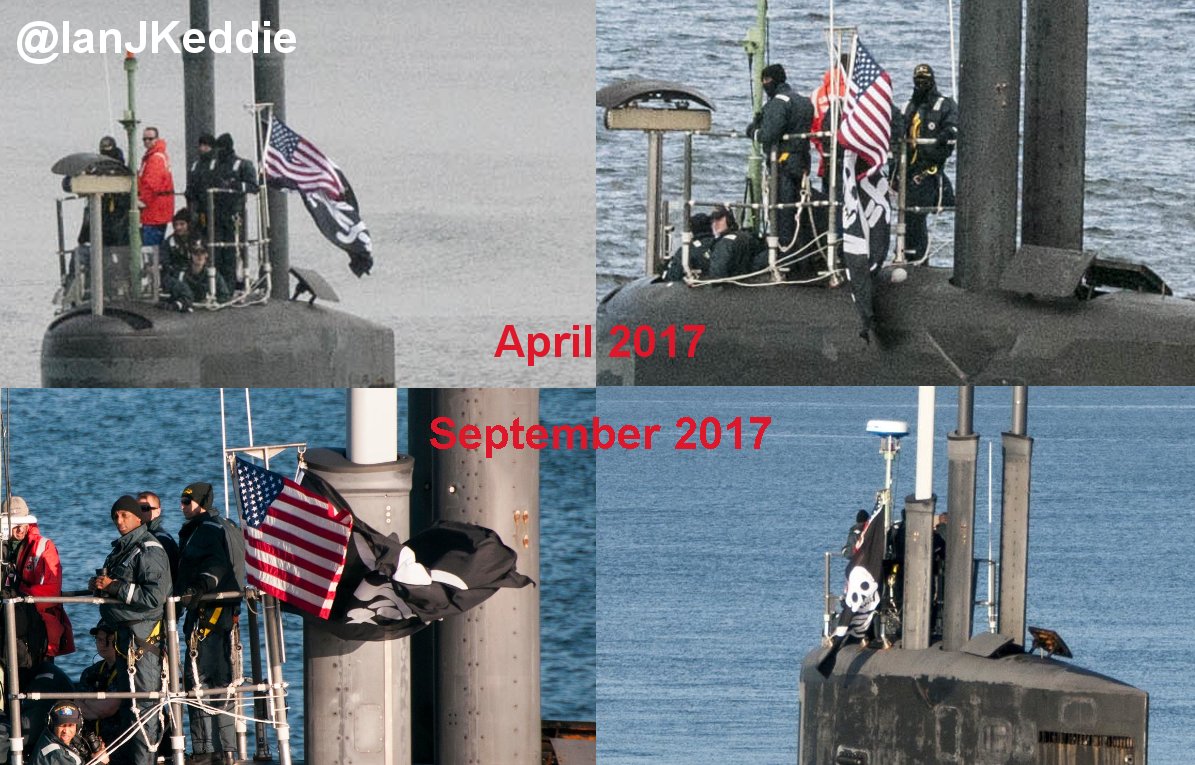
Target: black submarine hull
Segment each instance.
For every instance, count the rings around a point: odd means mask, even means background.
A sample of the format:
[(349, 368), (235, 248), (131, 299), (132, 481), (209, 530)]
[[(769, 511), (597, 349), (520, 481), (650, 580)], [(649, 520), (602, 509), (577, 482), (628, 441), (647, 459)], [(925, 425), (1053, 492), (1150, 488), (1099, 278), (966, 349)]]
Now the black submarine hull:
[[(876, 332), (870, 344), (859, 337), (859, 319), (847, 283), (837, 288), (785, 285), (746, 287), (734, 285), (692, 288), (642, 277), (615, 290), (602, 300), (597, 311), (600, 338), (598, 383), (602, 385), (736, 385), (746, 378), (759, 385), (858, 384), (1107, 384), (1191, 384), (1195, 379), (1195, 301), (1155, 294), (1115, 291), (1089, 298), (1046, 298), (1002, 292), (968, 292), (949, 283), (950, 269), (915, 266), (903, 283), (876, 284)], [(647, 358), (609, 359), (612, 326), (661, 328), (684, 324), (706, 325), (693, 357), (668, 358), (659, 353)]]
[(801, 670), (800, 765), (906, 765), (934, 763), (965, 763), (969, 765), (1141, 765), (1146, 762), (1148, 722), (1148, 693), (1095, 673), (1054, 660), (1021, 653), (995, 658), (931, 648), (922, 650), (874, 650), (855, 645), (842, 648), (831, 676), (823, 677), (816, 668), (826, 649), (815, 650), (806, 657)]
[(65, 313), (52, 321), (43, 338), (41, 365), (43, 386), (50, 387), (353, 387), (394, 385), (394, 339), (392, 330), (316, 304), (286, 301), (213, 311), (198, 308), (192, 313), (180, 313), (150, 304), (116, 300), (107, 302), (102, 316), (91, 314), (89, 307)]

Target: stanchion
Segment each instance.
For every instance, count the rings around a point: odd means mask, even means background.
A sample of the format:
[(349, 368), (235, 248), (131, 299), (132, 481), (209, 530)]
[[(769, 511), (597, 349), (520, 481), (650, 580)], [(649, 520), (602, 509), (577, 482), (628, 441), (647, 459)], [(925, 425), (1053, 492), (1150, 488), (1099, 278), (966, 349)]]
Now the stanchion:
[[(248, 624), (250, 639), (251, 669), (254, 683), (259, 685), (264, 683), (260, 645), (260, 632), (257, 613), (255, 609), (261, 602), (260, 598), (246, 599), (248, 618)], [(266, 700), (260, 696), (255, 696), (254, 703), (255, 733), (255, 751), (253, 759), (258, 762), (267, 762), (273, 760), (264, 721), (267, 715)]]
[(169, 664), (168, 683), (170, 701), (169, 705), (172, 727), (170, 740), (174, 765), (184, 765), (184, 754), (185, 742), (181, 707), (176, 701), (181, 696), (179, 672), (180, 664), (178, 647), (179, 643), (177, 622), (177, 598), (171, 597), (165, 601), (165, 617), (167, 636), (167, 651)]
[(283, 684), (281, 664), (282, 664), (281, 616), (276, 599), (272, 596), (263, 596), (267, 645), (270, 661), (270, 675), (271, 695), (274, 701), (273, 718), (277, 737), (279, 760), (279, 765), (291, 765), (291, 758), (289, 736), (289, 725), (287, 720), (285, 690)]

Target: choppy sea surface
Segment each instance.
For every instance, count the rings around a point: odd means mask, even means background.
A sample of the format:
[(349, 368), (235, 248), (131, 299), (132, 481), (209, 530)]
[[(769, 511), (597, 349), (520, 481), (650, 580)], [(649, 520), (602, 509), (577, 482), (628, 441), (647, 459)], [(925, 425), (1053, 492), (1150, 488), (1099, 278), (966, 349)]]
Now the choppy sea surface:
[[(218, 390), (14, 390), (11, 395), (12, 477), (14, 493), (23, 496), (39, 519), (40, 529), (60, 548), (65, 589), (80, 589), (103, 561), (116, 534), (107, 512), (118, 495), (149, 489), (163, 496), (164, 526), (175, 535), (183, 522), (175, 498), (188, 483), (200, 480), (214, 484), (218, 507), (226, 507), (222, 489), (220, 406)], [(545, 719), (588, 720), (595, 719), (595, 460), (592, 452), (546, 450), (540, 453), (541, 563), (539, 590), (541, 601), (541, 707)], [(341, 390), (256, 390), (251, 393), (254, 444), (306, 442), (312, 447), (345, 445), (345, 394)], [(292, 745), (296, 757), (303, 757), (303, 646), (301, 618), (291, 614), (284, 615)], [(540, 397), (540, 418), (545, 425), (586, 421), (594, 415), (594, 390), (544, 390)], [(57, 661), (73, 678), (95, 659), (88, 629), (97, 621), (94, 606), (68, 606), (79, 651)], [(248, 444), (243, 390), (226, 393), (229, 446)], [(271, 464), (279, 473), (294, 474), (294, 451)], [(400, 449), (406, 448), (406, 395), (400, 395)]]
[[(1195, 6), (1188, 2), (1139, 6), (1103, 0), (1090, 0), (1086, 146), (1085, 248), (1106, 256), (1145, 262), (1181, 295), (1195, 294), (1195, 181), (1188, 169), (1195, 152), (1195, 115), (1174, 96), (1188, 91), (1195, 79), (1190, 69), (1173, 64), (1186, 59), (1187, 40), (1195, 29)], [(597, 87), (622, 79), (643, 78), (677, 81), (698, 89), (714, 101), (713, 130), (742, 130), (751, 117), (750, 72), (741, 41), (754, 22), (756, 3), (683, 5), (665, 0), (597, 0)], [(597, 108), (597, 292), (599, 298), (619, 283), (643, 274), (647, 142), (635, 131), (607, 131)], [(951, 78), (950, 2), (956, 31), (959, 18), (958, 0), (906, 3), (895, 0), (851, 0), (834, 4), (835, 26), (857, 26), (861, 40), (891, 76), (898, 108), (909, 98), (912, 68), (921, 61), (931, 62), (943, 93), (957, 94)], [(826, 39), (829, 4), (783, 1), (770, 3), (770, 61), (784, 63), (793, 88), (807, 95), (818, 85), (830, 59)], [(694, 197), (704, 201), (736, 201), (744, 194), (745, 142), (695, 139)], [(683, 140), (676, 136), (665, 139), (665, 195), (680, 211)], [(931, 262), (945, 266), (952, 262), (953, 223), (949, 214), (931, 217)]]
[[(348, 258), (321, 236), (296, 198), (289, 203), (291, 264), (320, 272), (341, 297), (338, 309), (392, 328), (396, 336), (398, 385), (419, 384), (433, 368), (436, 385), (537, 384), (592, 386), (593, 360), (555, 360), (540, 370), (492, 356), (504, 324), (514, 321), (535, 331), (592, 322), (594, 214), (592, 103), (594, 76), (593, 5), (533, 0), (497, 3), (367, 1), (335, 4), (311, 2), (282, 4), (280, 23), (296, 33), (296, 50), (286, 56), (286, 122), (339, 165), (352, 184), (374, 243), (374, 273), (359, 280), (347, 269)], [(126, 40), (143, 20), (187, 24), (188, 2), (164, 0), (98, 4), (73, 0), (0, 3), (0, 103), (5, 104), (0, 148), (7, 160), (0, 196), (0, 352), (6, 385), (38, 386), (41, 337), (54, 315), (51, 300), (58, 283), (55, 199), (63, 194), (50, 165), (69, 153), (94, 150), (101, 136), (113, 134), (126, 147), (119, 120), (127, 102), (120, 54), (67, 54), (44, 66), (25, 63), (16, 52), (17, 31), (30, 21), (70, 22), (72, 29), (117, 29)], [(177, 190), (185, 184), (185, 147), (181, 56), (165, 51), (140, 54), (137, 75), (137, 117), (166, 138)], [(216, 133), (230, 132), (241, 157), (253, 158), (253, 121), (243, 106), (253, 102), (252, 63), (249, 54), (216, 54)], [(257, 13), (258, 3), (211, 3), (212, 25), (246, 29)], [(66, 233), (70, 243), (78, 230), (82, 208), (68, 206)]]
[[(602, 389), (598, 391), (598, 414), (609, 422), (662, 423), (666, 435), (678, 418), (772, 416), (761, 451), (676, 451), (669, 442), (650, 451), (602, 451), (598, 459), (598, 655), (599, 761), (605, 765), (688, 765), (692, 763), (794, 765), (798, 750), (798, 676), (803, 656), (818, 647), (822, 629), (823, 552), (839, 550), (858, 508), (870, 507), (885, 475), (877, 437), (864, 432), (868, 419), (905, 419), (911, 428), (896, 470), (896, 497), (913, 493), (918, 392), (911, 388)], [(1074, 653), (1073, 663), (1139, 687), (1150, 693), (1149, 762), (1153, 765), (1188, 764), (1195, 713), (1190, 637), (1195, 627), (1195, 605), (1187, 575), (1195, 543), (1195, 455), (1189, 445), (1195, 421), (1195, 389), (1030, 388), (1027, 434), (1034, 438), (1026, 622), (1058, 630)], [(981, 435), (974, 555), (986, 558), (990, 536), (999, 557), (999, 526), (989, 535), (987, 521), (988, 444), (994, 444), (994, 517), (1000, 522), (1000, 432), (1011, 429), (1011, 394), (1006, 388), (976, 390), (974, 430)], [(937, 390), (934, 488), (943, 511), (946, 492), (945, 435), (957, 426), (954, 390)], [(832, 561), (831, 588), (840, 592), (845, 561)], [(975, 632), (986, 631), (986, 609), (975, 609)], [(980, 576), (976, 591), (986, 595), (986, 577)]]

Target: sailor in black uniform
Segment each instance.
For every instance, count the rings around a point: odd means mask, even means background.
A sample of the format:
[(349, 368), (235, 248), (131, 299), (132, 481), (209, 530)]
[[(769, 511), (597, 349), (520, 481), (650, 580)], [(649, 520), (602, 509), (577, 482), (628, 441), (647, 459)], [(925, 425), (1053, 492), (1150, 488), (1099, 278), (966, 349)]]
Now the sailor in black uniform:
[(762, 244), (756, 236), (750, 232), (738, 229), (734, 216), (726, 207), (719, 205), (710, 214), (712, 228), (716, 238), (711, 249), (709, 279), (721, 279), (751, 273), (757, 253), (761, 252)]
[[(690, 243), (689, 264), (689, 271), (695, 274), (709, 274), (711, 248), (715, 237), (712, 229), (710, 215), (703, 213), (696, 213), (690, 217), (690, 231), (692, 238)], [(685, 276), (683, 250), (683, 246), (677, 249), (670, 260), (664, 277), (664, 281), (682, 281)]]
[[(786, 81), (786, 72), (781, 64), (772, 64), (762, 69), (761, 82), (768, 99), (762, 110), (748, 128), (748, 134), (758, 140), (766, 159), (775, 148), (778, 159), (778, 188), (776, 204), (792, 204), (798, 200), (803, 181), (810, 168), (810, 144), (808, 138), (780, 140), (783, 135), (807, 134), (810, 130), (814, 114), (812, 102), (806, 97), (793, 91)], [(777, 233), (781, 251), (792, 252), (799, 244), (793, 240), (796, 229), (797, 209), (787, 208), (777, 211)]]
[[(233, 680), (233, 643), (241, 600), (201, 601), (196, 597), (209, 593), (244, 590), (244, 549), (240, 530), (212, 509), (213, 491), (211, 484), (198, 482), (185, 487), (181, 497), (181, 508), (186, 521), (179, 533), (180, 548), (179, 577), (175, 585), (176, 594), (188, 598), (183, 632), (187, 647), (183, 670), (186, 689), (216, 689), (229, 686)], [(193, 765), (232, 763), (237, 749), (234, 719), (228, 714), (217, 714), (193, 707), (189, 709)], [(235, 710), (235, 694), (231, 699), (218, 693), (206, 697), (208, 706), (231, 713)]]
[[(898, 133), (906, 139), (935, 139), (933, 144), (907, 143), (906, 207), (950, 207), (954, 205), (954, 192), (943, 165), (954, 151), (953, 141), (957, 136), (957, 105), (953, 99), (940, 93), (937, 88), (932, 67), (924, 62), (914, 68), (914, 93), (901, 112), (903, 130)], [(905, 255), (909, 261), (920, 261), (926, 254), (928, 237), (925, 212), (905, 212), (906, 232)]]

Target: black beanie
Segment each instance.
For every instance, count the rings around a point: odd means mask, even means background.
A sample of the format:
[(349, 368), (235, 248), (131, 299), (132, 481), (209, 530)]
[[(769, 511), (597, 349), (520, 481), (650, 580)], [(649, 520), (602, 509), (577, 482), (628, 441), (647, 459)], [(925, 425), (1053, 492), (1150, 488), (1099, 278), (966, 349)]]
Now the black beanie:
[(233, 152), (234, 144), (232, 136), (228, 133), (223, 133), (215, 140), (215, 149), (223, 155), (226, 154), (230, 154)]
[(779, 84), (786, 83), (786, 73), (782, 65), (778, 64), (772, 64), (765, 67), (761, 73), (761, 79), (770, 79)]
[(110, 516), (113, 520), (117, 512), (122, 510), (131, 513), (140, 519), (140, 503), (135, 497), (126, 494), (121, 496), (113, 505), (110, 512)]
[(215, 146), (215, 139), (211, 133), (202, 133), (197, 140), (197, 145), (205, 145), (214, 148)]
[(205, 509), (211, 509), (212, 497), (213, 488), (211, 484), (203, 482), (196, 482), (189, 485), (183, 490), (181, 498), (191, 500), (195, 502), (201, 507)]

